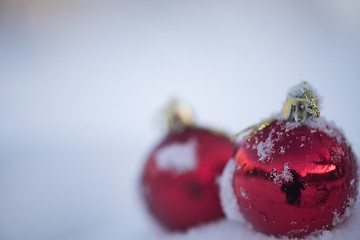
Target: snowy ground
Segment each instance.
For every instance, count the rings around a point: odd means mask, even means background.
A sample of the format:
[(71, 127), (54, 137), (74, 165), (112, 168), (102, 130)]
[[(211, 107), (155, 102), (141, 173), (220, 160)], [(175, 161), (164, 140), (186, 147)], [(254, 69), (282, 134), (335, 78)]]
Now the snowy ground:
[[(270, 239), (243, 225), (224, 220), (192, 229), (185, 233), (166, 233), (154, 223), (145, 210), (138, 193), (138, 181), (144, 159), (163, 133), (158, 115), (169, 98), (176, 96), (192, 104), (200, 124), (216, 127), (234, 133), (280, 110), (288, 88), (302, 80), (310, 81), (324, 97), (322, 115), (334, 121), (342, 128), (358, 156), (360, 143), (357, 105), (360, 101), (360, 67), (360, 4), (354, 1), (288, 1), (282, 0), (226, 1), (73, 1), (5, 0), (0, 3), (0, 240), (43, 240), (182, 239)], [(355, 240), (360, 236), (360, 212), (358, 204), (353, 216), (340, 228), (323, 234), (319, 239), (334, 240), (344, 239)]]

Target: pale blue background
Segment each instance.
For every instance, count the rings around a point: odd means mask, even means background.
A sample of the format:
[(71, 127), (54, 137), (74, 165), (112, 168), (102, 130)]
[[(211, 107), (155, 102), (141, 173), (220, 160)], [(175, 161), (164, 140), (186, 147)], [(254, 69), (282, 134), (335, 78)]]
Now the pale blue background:
[(138, 234), (157, 232), (137, 196), (137, 180), (146, 155), (163, 134), (159, 116), (162, 108), (171, 97), (177, 97), (191, 104), (195, 112), (199, 124), (219, 128), (234, 133), (280, 110), (288, 88), (302, 80), (307, 80), (317, 88), (324, 98), (321, 114), (334, 121), (342, 128), (358, 154), (360, 142), (359, 110), (360, 96), (360, 4), (356, 1), (288, 1), (282, 0), (222, 1), (75, 1), (7, 0), (0, 2), (0, 239), (8, 240), (77, 239), (137, 239)]

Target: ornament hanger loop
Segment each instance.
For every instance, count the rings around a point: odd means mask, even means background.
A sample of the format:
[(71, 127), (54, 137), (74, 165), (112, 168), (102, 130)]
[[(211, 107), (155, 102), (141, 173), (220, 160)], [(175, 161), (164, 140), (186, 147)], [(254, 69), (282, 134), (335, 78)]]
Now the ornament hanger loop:
[(304, 96), (308, 101), (311, 107), (309, 108), (312, 112), (314, 117), (318, 118), (320, 117), (320, 113), (318, 109), (317, 105), (314, 100), (314, 99), (308, 96), (307, 91), (306, 93), (305, 91)]

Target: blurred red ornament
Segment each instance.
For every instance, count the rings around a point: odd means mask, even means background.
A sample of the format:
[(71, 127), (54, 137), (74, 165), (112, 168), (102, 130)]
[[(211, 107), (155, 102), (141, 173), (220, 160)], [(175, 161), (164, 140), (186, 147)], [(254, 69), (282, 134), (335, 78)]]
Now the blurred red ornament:
[[(357, 172), (357, 160), (345, 138), (338, 129), (321, 118), (313, 119), (309, 114), (310, 110), (317, 118), (319, 114), (313, 96), (304, 96), (305, 102), (298, 104), (285, 104), (283, 111), (285, 119), (273, 119), (257, 126), (247, 139), (242, 140), (239, 149), (235, 155), (234, 159), (237, 165), (233, 177), (233, 187), (237, 200), (239, 208), (245, 219), (251, 223), (255, 229), (261, 232), (277, 236), (302, 237), (316, 230), (331, 229), (346, 219), (350, 213), (356, 198), (358, 181)], [(305, 89), (295, 93), (299, 94), (312, 93)], [(305, 105), (306, 101), (310, 106)]]
[(209, 130), (192, 126), (191, 122), (182, 117), (184, 113), (174, 112), (179, 115), (169, 120), (170, 130), (168, 134), (152, 152), (148, 158), (143, 171), (142, 180), (143, 194), (148, 207), (150, 211), (153, 215), (162, 225), (171, 230), (184, 230), (195, 225), (217, 219), (224, 216), (220, 203), (218, 192), (217, 178), (221, 173), (224, 167), (233, 154), (235, 149), (234, 145), (225, 135)]

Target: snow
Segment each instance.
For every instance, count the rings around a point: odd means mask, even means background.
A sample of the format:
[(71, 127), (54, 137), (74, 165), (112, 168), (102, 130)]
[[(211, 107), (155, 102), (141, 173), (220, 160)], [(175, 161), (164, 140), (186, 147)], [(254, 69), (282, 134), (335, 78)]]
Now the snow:
[(339, 144), (343, 143), (345, 141), (348, 145), (349, 143), (341, 136), (344, 135), (341, 129), (338, 128), (334, 122), (327, 121), (324, 117), (320, 116), (319, 118), (311, 119), (309, 119), (311, 120), (306, 122), (306, 125), (312, 128), (319, 130), (323, 132), (329, 136), (335, 138)]
[[(241, 237), (241, 239), (261, 240), (274, 240), (278, 239), (283, 240), (290, 240), (286, 237), (278, 238), (262, 234), (255, 231), (247, 224), (243, 222), (239, 222), (228, 220), (221, 220), (209, 224), (193, 228), (184, 233), (163, 233), (155, 236), (147, 235), (145, 239), (150, 240), (160, 239), (179, 240), (196, 240), (203, 239), (209, 240), (238, 239)], [(360, 232), (358, 225), (360, 222), (360, 212), (358, 207), (355, 212), (345, 224), (340, 225), (336, 228), (330, 231), (324, 231), (320, 233), (315, 233), (302, 239), (305, 240), (357, 240)], [(145, 234), (140, 236), (145, 238)]]
[(350, 183), (351, 187), (356, 187), (354, 186), (355, 184), (355, 179), (352, 179)]
[(288, 91), (288, 95), (297, 96), (303, 96), (303, 94), (308, 90), (305, 88), (303, 88), (298, 85), (295, 86), (291, 87), (290, 87)]
[(181, 143), (174, 143), (162, 148), (155, 153), (155, 161), (157, 165), (160, 169), (168, 170), (172, 170), (179, 175), (195, 169), (197, 165), (197, 140), (194, 138), (190, 138), (187, 142)]
[(232, 158), (227, 164), (223, 171), (223, 175), (219, 178), (220, 194), (220, 198), (222, 207), (224, 212), (228, 219), (233, 220), (239, 221), (240, 222), (244, 222), (244, 220), (239, 210), (235, 194), (233, 190), (232, 178), (235, 171), (236, 165), (236, 163)]
[[(294, 129), (295, 129), (301, 126), (301, 124), (299, 123), (287, 121), (286, 120), (285, 127), (281, 126), (283, 127), (281, 128), (285, 130), (285, 133), (287, 133)], [(282, 124), (280, 121), (279, 124)], [(306, 123), (309, 121), (304, 122)], [(281, 117), (280, 119), (282, 119)]]
[(303, 97), (304, 93), (309, 90), (311, 90), (314, 96), (321, 98), (321, 97), (316, 89), (309, 83), (307, 82), (305, 85), (302, 81), (302, 83), (296, 85), (289, 88), (288, 93), (288, 94), (292, 96), (296, 96)]
[[(326, 118), (321, 115), (318, 119), (313, 117), (307, 119), (305, 123), (305, 125), (313, 129), (309, 132), (314, 133), (319, 130), (323, 132), (329, 136), (335, 138), (338, 142), (339, 143), (343, 143), (344, 139), (346, 141), (340, 134), (344, 135), (342, 130), (336, 126), (334, 122), (326, 120)], [(292, 122), (286, 122), (284, 127), (285, 132), (289, 132), (296, 128), (300, 127), (301, 125), (300, 123)], [(281, 122), (278, 123), (281, 124)], [(349, 144), (348, 141), (347, 144)], [(283, 118), (278, 118), (281, 119)]]
[(319, 93), (318, 89), (313, 86), (312, 85), (312, 84), (308, 82), (304, 85), (303, 82), (291, 87), (289, 87), (288, 94), (292, 95), (293, 96), (301, 96), (303, 97), (305, 92), (309, 90), (311, 90), (313, 96), (317, 98), (319, 102), (318, 104), (322, 105), (322, 100), (323, 98), (321, 94)]
[(340, 215), (340, 213), (339, 213), (335, 210), (333, 213), (334, 217), (333, 220), (332, 225), (335, 226), (342, 222)]
[[(332, 224), (334, 225), (332, 226), (336, 226), (343, 223), (344, 222), (353, 214), (354, 208), (356, 201), (356, 200), (350, 197), (348, 197), (348, 199), (345, 204), (345, 206), (347, 206), (343, 215), (341, 217), (340, 215), (336, 210), (333, 212), (334, 216)], [(359, 201), (359, 196), (358, 199)]]

